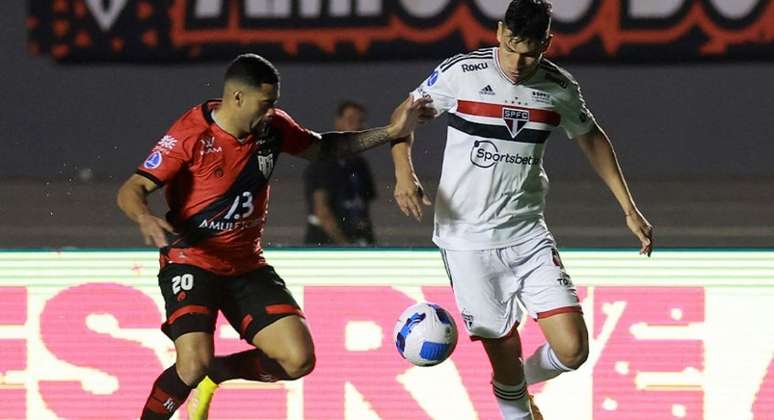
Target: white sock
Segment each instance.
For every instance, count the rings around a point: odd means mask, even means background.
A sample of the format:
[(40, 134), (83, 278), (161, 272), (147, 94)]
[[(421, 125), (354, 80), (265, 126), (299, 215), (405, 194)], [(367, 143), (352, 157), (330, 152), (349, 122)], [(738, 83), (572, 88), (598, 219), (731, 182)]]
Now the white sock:
[(561, 363), (550, 345), (546, 342), (535, 351), (524, 363), (524, 367), (526, 382), (530, 385), (544, 381), (555, 377), (564, 372), (572, 371), (573, 369), (567, 367)]
[(519, 385), (508, 385), (499, 383), (493, 379), (492, 384), (497, 403), (502, 414), (504, 420), (532, 420), (533, 418), (530, 406), (527, 390), (526, 381), (523, 380)]

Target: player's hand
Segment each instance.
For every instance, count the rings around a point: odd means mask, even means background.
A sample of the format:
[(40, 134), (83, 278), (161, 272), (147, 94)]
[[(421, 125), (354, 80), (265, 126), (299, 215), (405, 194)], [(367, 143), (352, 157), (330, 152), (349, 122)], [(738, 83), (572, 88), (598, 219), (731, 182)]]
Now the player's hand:
[(143, 214), (138, 217), (137, 221), (146, 245), (153, 245), (159, 248), (168, 246), (168, 243), (165, 232), (174, 233), (174, 228), (165, 220), (149, 214)]
[(391, 137), (395, 139), (405, 137), (411, 134), (418, 125), (433, 119), (436, 115), (435, 109), (431, 106), (432, 100), (429, 96), (423, 97), (415, 100), (410, 96), (397, 107), (392, 114), (389, 126)]
[(414, 173), (408, 173), (396, 177), (396, 183), (394, 191), (394, 197), (401, 211), (407, 216), (413, 215), (417, 221), (421, 221), (423, 213), (422, 205), (429, 206), (432, 204), (430, 199), (425, 195), (424, 190), (420, 182)]
[(653, 234), (654, 228), (637, 209), (629, 213), (625, 216), (627, 225), (629, 228), (641, 242), (640, 254), (650, 256), (653, 250), (654, 246)]

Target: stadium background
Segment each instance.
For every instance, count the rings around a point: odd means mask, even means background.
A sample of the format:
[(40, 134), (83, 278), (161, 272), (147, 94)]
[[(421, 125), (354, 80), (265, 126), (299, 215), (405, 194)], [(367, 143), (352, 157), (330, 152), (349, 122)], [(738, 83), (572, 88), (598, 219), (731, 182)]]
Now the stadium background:
[[(666, 374), (690, 366), (685, 382), (668, 382), (666, 393), (687, 389), (666, 406), (650, 403), (660, 390), (640, 388), (635, 375), (621, 386), (631, 392), (614, 401), (628, 401), (638, 409), (623, 418), (752, 418), (754, 403), (760, 420), (774, 412), (774, 380), (769, 366), (774, 348), (772, 329), (762, 320), (771, 319), (772, 275), (770, 250), (774, 242), (773, 206), (774, 150), (770, 129), (774, 98), (774, 54), (754, 54), (758, 51), (772, 52), (772, 34), (761, 32), (759, 46), (749, 46), (732, 57), (669, 56), (666, 60), (556, 60), (576, 76), (594, 113), (611, 136), (638, 203), (656, 228), (657, 246), (735, 248), (721, 257), (716, 250), (685, 258), (680, 252), (657, 254), (651, 261), (612, 258), (617, 248), (634, 246), (618, 209), (576, 148), (559, 134), (550, 141), (545, 163), (552, 180), (547, 219), (570, 260), (603, 265), (598, 271), (576, 275), (576, 281), (590, 292), (612, 288), (610, 301), (599, 300), (600, 311), (619, 303), (630, 308), (631, 324), (683, 322), (704, 332), (665, 333), (668, 338), (702, 337), (703, 346), (687, 359), (677, 358), (684, 348), (638, 341), (648, 339), (632, 333), (614, 350), (626, 355), (643, 351), (665, 354), (668, 366), (652, 370)], [(204, 99), (218, 96), (224, 60), (187, 60), (164, 64), (117, 62), (58, 63), (50, 57), (29, 54), (27, 40), (27, 9), (23, 1), (4, 2), (0, 20), (3, 99), (0, 112), (0, 248), (129, 248), (143, 246), (136, 231), (113, 206), (115, 191), (179, 113)], [(79, 418), (83, 412), (63, 414), (41, 397), (49, 384), (76, 397), (65, 404), (72, 409), (121, 401), (152, 381), (152, 377), (136, 379), (137, 388), (120, 386), (122, 375), (100, 375), (104, 354), (75, 345), (69, 350), (86, 356), (73, 360), (59, 354), (43, 333), (44, 309), (62, 297), (109, 293), (128, 287), (158, 305), (152, 277), (153, 254), (23, 253), (6, 251), (0, 254), (0, 399), (0, 418)], [(383, 124), (393, 106), (430, 73), (440, 59), (382, 60), (277, 60), (283, 79), (281, 106), (308, 128), (329, 130), (335, 104), (342, 98), (356, 98), (368, 106), (371, 125)], [(295, 273), (285, 276), (301, 295), (323, 293), (326, 286), (347, 287), (337, 292), (380, 299), (369, 287), (380, 286), (413, 298), (424, 296), (400, 286), (443, 288), (434, 253), (419, 249), (395, 264), (402, 269), (410, 260), (429, 261), (431, 271), (391, 271), (389, 252), (365, 251), (361, 254), (338, 253), (343, 269), (317, 282)], [(284, 156), (275, 172), (266, 240), (273, 247), (301, 244), (305, 208), (300, 175), (305, 162)], [(367, 153), (378, 180), (380, 197), (373, 210), (378, 238), (388, 247), (430, 247), (431, 216), (418, 225), (400, 215), (391, 199), (392, 170), (385, 148)], [(86, 322), (89, 314), (71, 319), (76, 326), (155, 349), (160, 366), (170, 361), (167, 345), (151, 327), (161, 313), (147, 312), (139, 326), (121, 318), (123, 304), (113, 301), (118, 309), (95, 306), (94, 314), (110, 314), (102, 327)], [(398, 418), (379, 400), (380, 386), (398, 396), (405, 381), (391, 376), (375, 385), (344, 377), (346, 391), (316, 396), (349, 407), (370, 404), (374, 418)], [(432, 195), (439, 172), (445, 126), (440, 121), (420, 130), (416, 149), (417, 169)], [(589, 414), (607, 402), (592, 384), (597, 367), (577, 374), (574, 386), (537, 396), (548, 412), (581, 386)], [(433, 397), (411, 392), (418, 418), (440, 416), (432, 406)], [(717, 354), (721, 365), (744, 359), (755, 366), (706, 371)], [(316, 266), (302, 250), (282, 255), (294, 264)], [(319, 318), (347, 320), (346, 308), (335, 308)], [(466, 388), (474, 403), (488, 399), (487, 390)], [(236, 409), (220, 418), (256, 418), (256, 413)], [(347, 269), (347, 262), (367, 256), (372, 266)], [(287, 418), (303, 418), (298, 404), (287, 404)], [(70, 319), (68, 306), (53, 311), (53, 319)], [(273, 401), (277, 389), (252, 390)], [(72, 382), (86, 372), (96, 375), (96, 381)], [(353, 315), (344, 328), (358, 328), (362, 320)], [(734, 330), (737, 325), (750, 332), (748, 342)], [(387, 338), (378, 346), (387, 358), (390, 343)], [(131, 418), (131, 404), (114, 418)], [(332, 412), (306, 418), (343, 418)], [(384, 307), (380, 316), (389, 318), (393, 307)], [(40, 356), (52, 363), (33, 367)], [(93, 388), (103, 380), (110, 392)], [(39, 265), (50, 269), (42, 274), (32, 269)], [(291, 385), (289, 393), (305, 401)], [(771, 4), (739, 0), (743, 4)]]

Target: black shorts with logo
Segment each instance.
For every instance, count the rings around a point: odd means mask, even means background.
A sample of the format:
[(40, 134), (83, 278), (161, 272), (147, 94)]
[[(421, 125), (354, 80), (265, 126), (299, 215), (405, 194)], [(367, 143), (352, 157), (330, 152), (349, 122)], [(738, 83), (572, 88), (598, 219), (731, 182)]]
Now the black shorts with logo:
[(191, 332), (199, 332), (214, 333), (218, 310), (222, 312), (226, 318), (243, 339), (250, 343), (257, 332), (279, 319), (291, 315), (297, 315), (303, 317), (303, 313), (283, 281), (271, 266), (265, 266), (250, 272), (235, 276), (220, 276), (195, 266), (182, 264), (167, 264), (159, 273), (158, 278), (161, 291), (164, 298), (167, 320), (162, 325), (161, 330), (173, 340), (184, 334)]

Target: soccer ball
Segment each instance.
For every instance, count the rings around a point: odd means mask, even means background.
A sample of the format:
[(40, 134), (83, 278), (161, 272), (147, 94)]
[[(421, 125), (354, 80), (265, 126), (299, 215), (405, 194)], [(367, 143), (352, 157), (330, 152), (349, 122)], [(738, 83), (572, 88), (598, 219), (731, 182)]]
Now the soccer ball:
[(423, 302), (408, 307), (400, 316), (394, 328), (394, 336), (397, 349), (401, 356), (413, 364), (419, 366), (431, 366), (441, 363), (451, 355), (456, 346), (458, 335), (455, 322), (449, 313), (439, 305)]

